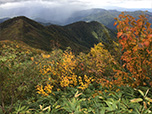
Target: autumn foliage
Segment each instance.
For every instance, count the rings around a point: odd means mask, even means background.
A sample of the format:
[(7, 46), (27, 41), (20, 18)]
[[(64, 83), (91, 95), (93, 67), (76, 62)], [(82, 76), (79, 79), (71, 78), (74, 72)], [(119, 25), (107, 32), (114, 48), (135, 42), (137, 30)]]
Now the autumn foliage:
[[(33, 112), (42, 113), (47, 111), (53, 113), (76, 113), (80, 112), (89, 113), (114, 113), (118, 111), (118, 113), (146, 113), (146, 111), (152, 112), (152, 101), (151, 97), (148, 93), (152, 94), (151, 89), (147, 89), (152, 87), (152, 30), (151, 25), (144, 14), (139, 16), (137, 19), (129, 15), (122, 13), (116, 20), (114, 24), (117, 29), (117, 37), (118, 41), (110, 40), (111, 44), (103, 42), (96, 44), (91, 48), (89, 53), (82, 53), (76, 54), (72, 52), (71, 47), (64, 50), (59, 49), (54, 46), (54, 50), (50, 52), (35, 49), (21, 44), (17, 42), (0, 42), (0, 104), (0, 112), (7, 113), (14, 111), (14, 113), (35, 113)], [(19, 102), (24, 101), (21, 109), (22, 102), (20, 105)], [(26, 109), (24, 106), (29, 106)], [(144, 87), (146, 87), (146, 91), (145, 91)]]
[(52, 90), (60, 91), (61, 90), (65, 90), (67, 86), (68, 87), (76, 87), (81, 90), (82, 90), (86, 89), (89, 85), (90, 83), (94, 81), (93, 77), (87, 75), (82, 73), (81, 75), (78, 75), (78, 72), (83, 72), (83, 68), (78, 68), (79, 64), (77, 59), (75, 55), (69, 50), (67, 49), (66, 51), (56, 50), (52, 51), (52, 52), (50, 55), (46, 54), (42, 54), (42, 58), (44, 63), (40, 62), (41, 63), (40, 66), (41, 67), (40, 70), (41, 75), (43, 75), (44, 79), (44, 80), (43, 84), (41, 84), (37, 85), (37, 89), (38, 93), (44, 95), (44, 96), (48, 96), (49, 94), (53, 94)]
[[(117, 52), (122, 60), (118, 61), (118, 59), (108, 51), (102, 43), (100, 43), (91, 48), (90, 52), (87, 54), (80, 53), (78, 56), (74, 55), (71, 50), (67, 50), (63, 52), (58, 52), (52, 51), (52, 54), (48, 55), (42, 54), (42, 58), (49, 58), (44, 65), (41, 65), (40, 72), (46, 80), (45, 83), (37, 86), (38, 93), (46, 96), (53, 92), (51, 90), (64, 90), (68, 87), (75, 87), (82, 90), (86, 89), (89, 85), (93, 82), (100, 84), (103, 86), (112, 88), (114, 85), (123, 86), (127, 85), (132, 87), (143, 86), (147, 85), (152, 87), (152, 32), (151, 25), (144, 14), (139, 16), (138, 20), (129, 15), (122, 14), (116, 19), (117, 21), (113, 24), (117, 26), (118, 31), (117, 36), (120, 46), (121, 47), (115, 46), (117, 51), (115, 55), (118, 57)], [(117, 42), (113, 44), (118, 45)], [(58, 55), (55, 54), (58, 53)]]
[(115, 78), (117, 79), (116, 83), (121, 85), (124, 84), (128, 84), (131, 86), (135, 87), (141, 85), (141, 86), (146, 85), (151, 85), (152, 87), (152, 32), (151, 23), (149, 23), (145, 15), (140, 15), (138, 19), (136, 19), (133, 17), (129, 15), (125, 15), (123, 12), (116, 20), (117, 20), (114, 25), (118, 24), (117, 25), (117, 31), (118, 29), (117, 37), (119, 40), (120, 45), (121, 43), (122, 49), (121, 48), (122, 54), (121, 59), (123, 62), (123, 66), (124, 70), (116, 70), (117, 74), (116, 73)]

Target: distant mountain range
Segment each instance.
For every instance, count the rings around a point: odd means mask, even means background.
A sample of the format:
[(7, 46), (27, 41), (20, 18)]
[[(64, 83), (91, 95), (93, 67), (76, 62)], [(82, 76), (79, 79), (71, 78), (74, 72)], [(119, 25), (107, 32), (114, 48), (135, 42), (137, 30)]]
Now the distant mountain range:
[[(114, 10), (97, 9), (91, 9), (89, 10), (85, 10), (77, 12), (76, 12), (71, 16), (72, 17), (68, 19), (66, 23), (69, 24), (67, 23), (72, 23), (78, 21), (84, 21), (88, 22), (93, 21), (97, 21), (103, 24), (109, 28), (111, 29), (115, 29), (115, 27), (113, 25), (115, 20), (114, 18), (118, 17), (121, 13), (120, 11)], [(126, 13), (134, 17), (137, 17), (143, 13), (146, 13), (144, 14), (148, 15), (148, 19), (152, 24), (152, 14), (151, 12), (135, 11), (127, 11)]]
[(87, 51), (96, 44), (100, 41), (104, 42), (108, 42), (106, 34), (109, 33), (111, 38), (114, 40), (116, 39), (116, 34), (114, 30), (109, 29), (102, 24), (98, 22), (94, 21), (90, 22), (86, 22), (82, 21), (74, 23), (64, 26), (52, 25), (48, 26), (44, 26), (37, 22), (26, 17), (22, 16), (18, 17), (17, 17), (10, 19), (9, 19), (0, 24), (0, 41), (8, 40), (21, 42), (26, 44), (32, 47), (48, 51), (52, 50), (52, 48), (57, 47), (61, 48), (62, 49), (66, 49), (66, 47), (70, 47), (74, 50), (72, 51), (78, 52), (82, 51), (85, 52)]
[(0, 23), (2, 23), (7, 20), (11, 18), (2, 18), (1, 20), (0, 18)]
[(117, 9), (115, 10), (120, 11), (129, 11), (127, 12), (133, 11), (131, 12), (136, 11), (147, 11), (152, 12), (152, 8), (127, 8), (115, 6), (106, 6), (105, 8), (109, 10)]
[[(88, 22), (95, 21), (99, 22), (103, 24), (109, 28), (111, 29), (115, 29), (115, 26), (114, 28), (113, 24), (115, 20), (114, 19), (116, 16), (117, 18), (120, 13), (121, 15), (121, 11), (113, 10), (97, 9), (90, 9), (86, 10), (83, 10), (74, 12), (70, 17), (63, 21), (61, 21), (62, 19), (62, 17), (60, 21), (52, 21), (48, 19), (39, 18), (43, 16), (41, 16), (38, 18), (33, 17), (32, 19), (46, 26), (53, 24), (58, 25), (67, 25), (75, 22), (82, 21)], [(140, 14), (145, 13), (147, 16), (148, 14), (148, 19), (152, 24), (152, 13), (150, 12), (141, 11), (145, 9), (142, 9), (140, 10), (136, 11), (126, 11), (126, 13), (135, 17), (138, 17)], [(0, 23), (4, 21), (4, 19), (0, 19)], [(149, 11), (151, 11), (150, 9)]]

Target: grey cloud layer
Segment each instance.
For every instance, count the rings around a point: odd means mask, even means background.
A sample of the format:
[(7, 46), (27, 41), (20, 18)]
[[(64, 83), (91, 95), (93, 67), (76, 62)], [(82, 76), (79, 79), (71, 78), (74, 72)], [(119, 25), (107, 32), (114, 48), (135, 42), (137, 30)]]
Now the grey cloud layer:
[[(71, 16), (71, 14), (75, 11), (82, 9), (84, 9), (85, 6), (78, 1), (76, 0), (70, 0), (70, 4), (68, 1), (69, 0), (63, 0), (60, 2), (58, 2), (62, 0), (1, 0), (0, 1), (3, 2), (5, 1), (5, 3), (7, 2), (7, 4), (3, 4), (0, 5), (0, 18), (8, 17), (21, 16), (26, 16), (32, 18), (42, 18), (42, 19), (60, 22), (64, 21)], [(16, 2), (19, 1), (21, 2)], [(11, 5), (10, 3), (11, 1)]]
[(73, 3), (77, 2), (81, 2), (78, 0), (0, 0), (0, 4), (11, 3), (16, 2), (29, 1), (42, 1), (55, 2), (60, 2), (60, 3), (64, 2), (68, 2), (72, 3), (75, 2)]
[(27, 0), (0, 0), (0, 4), (2, 4), (10, 2), (16, 2), (25, 1), (29, 1)]

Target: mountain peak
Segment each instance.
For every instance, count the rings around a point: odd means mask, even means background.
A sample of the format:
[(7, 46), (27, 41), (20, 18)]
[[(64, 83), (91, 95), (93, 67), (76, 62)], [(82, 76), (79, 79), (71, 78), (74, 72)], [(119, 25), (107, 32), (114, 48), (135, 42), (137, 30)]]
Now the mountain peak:
[[(49, 49), (48, 46), (44, 46), (45, 45), (47, 44), (45, 44), (41, 45), (41, 43), (45, 40), (46, 40), (43, 34), (43, 31), (45, 31), (45, 27), (42, 25), (24, 16), (18, 16), (20, 17), (15, 17), (4, 22), (0, 24), (1, 31), (0, 40), (13, 40), (22, 41), (32, 46), (37, 48), (41, 48), (42, 49), (44, 47), (46, 48)], [(44, 42), (47, 42), (51, 39), (46, 39), (48, 40)], [(48, 34), (47, 36), (49, 36)]]
[(37, 22), (33, 21), (33, 20), (28, 18), (24, 16), (20, 16), (12, 18), (8, 20), (7, 20), (4, 22), (0, 24), (1, 29), (6, 28), (15, 24), (18, 24), (18, 26), (22, 25), (23, 23), (26, 24), (24, 23), (28, 24), (26, 23), (33, 25), (35, 27), (41, 27), (39, 26), (44, 27), (42, 25)]
[(18, 16), (11, 19), (30, 19), (25, 16)]
[(0, 40), (14, 40), (23, 42), (26, 44), (27, 44), (32, 47), (41, 49), (49, 51), (53, 47), (58, 46), (62, 49), (66, 49), (68, 46), (72, 48), (75, 52), (80, 51), (86, 51), (91, 47), (98, 43), (100, 38), (105, 39), (104, 32), (102, 27), (99, 22), (94, 21), (92, 22), (88, 22), (82, 21), (78, 22), (65, 26), (61, 26), (53, 25), (46, 27), (24, 16), (20, 16), (8, 20), (0, 24), (1, 31)]

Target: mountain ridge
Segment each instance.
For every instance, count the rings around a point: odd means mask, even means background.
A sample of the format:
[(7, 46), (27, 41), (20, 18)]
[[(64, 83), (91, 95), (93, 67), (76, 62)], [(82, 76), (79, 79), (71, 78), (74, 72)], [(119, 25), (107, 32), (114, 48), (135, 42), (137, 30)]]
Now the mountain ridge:
[[(113, 25), (113, 24), (115, 21), (114, 17), (115, 18), (118, 17), (121, 13), (121, 11), (113, 10), (108, 10), (97, 8), (95, 9), (91, 9), (79, 11), (75, 12), (67, 21), (66, 23), (72, 23), (78, 21), (86, 21), (88, 22), (93, 21), (97, 21), (103, 24), (109, 28), (112, 29), (116, 29)], [(125, 11), (125, 13), (137, 18), (138, 18), (138, 16), (144, 13), (144, 14), (148, 15), (148, 19), (152, 24), (151, 17), (152, 19), (152, 14), (151, 12), (141, 11), (137, 10), (139, 11)]]
[[(84, 10), (76, 11), (71, 14), (72, 15), (66, 18), (68, 19), (62, 20), (58, 19), (55, 21), (50, 21), (52, 20), (48, 18), (44, 19), (40, 17), (44, 17), (42, 15), (39, 17), (32, 17), (31, 15), (31, 19), (36, 21), (46, 26), (53, 25), (53, 24), (57, 25), (61, 25), (63, 26), (68, 25), (75, 22), (82, 21), (90, 22), (93, 21), (97, 21), (101, 23), (111, 29), (117, 29), (113, 26), (114, 20), (115, 22), (114, 18), (118, 17), (119, 13), (120, 15), (122, 11), (115, 10), (109, 9), (109, 10), (98, 8), (94, 8), (92, 9), (88, 9)], [(140, 10), (139, 9), (131, 11), (129, 10), (123, 11), (130, 15), (135, 17), (138, 18), (138, 15), (142, 14), (143, 13), (144, 13), (149, 16), (148, 19), (152, 24), (152, 12), (147, 11), (147, 12), (142, 9)], [(0, 19), (0, 23), (5, 20), (6, 19)], [(56, 21), (59, 20), (61, 21)], [(52, 18), (54, 18), (53, 16)]]
[[(72, 26), (72, 25), (63, 26), (53, 25), (48, 26), (44, 26), (39, 23), (32, 20), (24, 16), (19, 16), (21, 17), (16, 17), (8, 20), (0, 24), (0, 30), (1, 28), (0, 35), (0, 40), (14, 40), (21, 41), (35, 48), (37, 48), (48, 51), (53, 50), (51, 49), (55, 46), (58, 47), (62, 49), (66, 49), (66, 47), (71, 47), (73, 50), (78, 51), (86, 51), (88, 50), (100, 41), (101, 38), (99, 34), (104, 34), (104, 29), (99, 22), (88, 22), (90, 23), (85, 22), (79, 22), (72, 24), (74, 25), (74, 29)], [(110, 36), (116, 35), (112, 33), (112, 35)], [(82, 23), (83, 23), (83, 26), (85, 27), (82, 27)], [(109, 30), (110, 31), (111, 30), (107, 28), (107, 30)]]

